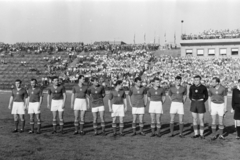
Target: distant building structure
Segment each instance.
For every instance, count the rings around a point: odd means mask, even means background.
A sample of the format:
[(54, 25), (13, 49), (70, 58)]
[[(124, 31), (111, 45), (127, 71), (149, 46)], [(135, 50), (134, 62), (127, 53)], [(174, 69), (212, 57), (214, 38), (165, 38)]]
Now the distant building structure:
[(113, 44), (118, 45), (122, 45), (127, 44), (125, 42), (121, 41), (98, 41), (94, 42), (94, 45), (109, 45), (107, 44), (115, 45)]
[(186, 40), (182, 40), (180, 41), (181, 49), (181, 56), (192, 56), (205, 58), (209, 58), (229, 56), (240, 57), (239, 53), (240, 47), (240, 38), (235, 38), (233, 39), (200, 39)]

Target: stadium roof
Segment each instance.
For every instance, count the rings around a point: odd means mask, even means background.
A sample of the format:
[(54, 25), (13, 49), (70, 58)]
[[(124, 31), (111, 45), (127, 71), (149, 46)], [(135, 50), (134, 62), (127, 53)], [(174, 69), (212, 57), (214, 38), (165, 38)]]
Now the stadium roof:
[(113, 44), (120, 45), (127, 44), (125, 42), (121, 41), (97, 41), (93, 43), (96, 45), (102, 45)]
[(240, 38), (234, 38), (232, 39), (205, 39), (189, 40), (181, 40), (180, 42), (181, 46), (192, 45), (211, 45), (209, 44), (213, 45), (226, 44), (240, 44)]
[(109, 41), (109, 44), (119, 44), (117, 45), (127, 44), (125, 42), (121, 41)]

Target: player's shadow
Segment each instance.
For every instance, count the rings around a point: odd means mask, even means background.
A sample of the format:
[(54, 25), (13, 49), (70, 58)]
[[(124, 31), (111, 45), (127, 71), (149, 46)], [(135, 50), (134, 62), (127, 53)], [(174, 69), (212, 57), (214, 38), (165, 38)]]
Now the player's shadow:
[(224, 128), (224, 132), (223, 132), (225, 137), (229, 135), (230, 134), (234, 134), (232, 133), (236, 132), (236, 129), (234, 125), (230, 125), (232, 126), (227, 126)]
[[(132, 122), (130, 121), (128, 122), (124, 122), (124, 126), (123, 131), (124, 134), (132, 133)], [(107, 128), (106, 133), (109, 134), (113, 133), (112, 124), (112, 122), (109, 122), (109, 125), (105, 127)], [(116, 122), (117, 127), (116, 125), (116, 131), (119, 132), (120, 131), (119, 122)]]
[(150, 124), (146, 124), (145, 126), (144, 124), (143, 130), (146, 134), (151, 133), (151, 125)]
[(207, 123), (205, 123), (204, 127), (205, 125), (204, 130), (204, 136), (206, 137), (212, 134), (212, 132), (211, 125), (210, 125)]
[[(93, 122), (91, 120), (88, 125), (84, 125), (84, 131), (86, 134), (92, 132), (94, 132), (93, 126)], [(108, 132), (112, 132), (108, 129), (112, 127), (112, 122), (111, 121), (107, 121), (106, 123), (105, 121), (105, 133), (108, 134), (110, 133)], [(102, 132), (102, 129), (100, 121), (98, 124), (97, 122), (97, 130), (99, 133)]]
[[(193, 125), (192, 123), (188, 123), (184, 125), (184, 128), (183, 135), (186, 136), (193, 133), (194, 132)], [(204, 126), (204, 136), (206, 137), (210, 135), (212, 133), (211, 126), (210, 127), (208, 123), (205, 123)], [(199, 126), (198, 124), (198, 128), (199, 130)]]
[[(161, 135), (169, 134), (170, 132), (170, 124), (169, 123), (167, 124), (163, 124), (161, 127)], [(179, 131), (179, 124), (178, 123), (174, 123), (174, 131)]]
[(184, 123), (183, 135), (186, 136), (192, 133), (193, 133), (193, 128), (192, 123), (186, 123), (185, 125)]
[[(122, 133), (126, 134), (130, 134), (133, 133), (132, 126), (132, 121), (128, 121), (130, 122), (124, 122), (124, 132)], [(146, 134), (147, 133), (146, 129), (147, 129), (151, 126), (148, 124), (144, 124), (143, 130)], [(139, 123), (136, 123), (136, 130), (138, 133), (139, 129)]]
[[(65, 122), (64, 125), (64, 132), (66, 133), (70, 132), (74, 132), (75, 128), (74, 123), (74, 121), (68, 121), (70, 122)], [(93, 124), (90, 120), (90, 122), (85, 122), (84, 125), (84, 131), (87, 130), (85, 131), (89, 132), (93, 131)], [(51, 132), (53, 127), (53, 125), (52, 124), (48, 124), (48, 125), (41, 126), (43, 127), (41, 128), (43, 132)], [(108, 125), (108, 124), (112, 122), (105, 122), (107, 123), (104, 123)], [(57, 129), (59, 129), (59, 124), (57, 124)], [(100, 126), (100, 124), (97, 125)], [(92, 129), (87, 129), (90, 128)]]
[[(41, 127), (41, 131), (44, 132), (52, 132), (53, 128), (53, 125), (52, 124), (48, 124), (46, 125), (42, 125)], [(60, 125), (57, 125), (57, 129), (59, 126)]]
[[(165, 130), (167, 129), (165, 128), (169, 128), (169, 124), (163, 124), (162, 123), (161, 127), (160, 131), (161, 129), (161, 134), (166, 134), (170, 132), (169, 129)], [(144, 132), (147, 134), (152, 132), (151, 125), (152, 124), (148, 124), (144, 126)], [(155, 125), (155, 133), (157, 129)]]
[[(74, 132), (75, 130), (74, 121), (68, 121), (70, 122), (65, 122), (64, 125), (64, 129), (65, 133)], [(87, 128), (92, 127), (92, 125), (93, 127), (92, 122), (85, 122), (84, 125), (84, 130)]]

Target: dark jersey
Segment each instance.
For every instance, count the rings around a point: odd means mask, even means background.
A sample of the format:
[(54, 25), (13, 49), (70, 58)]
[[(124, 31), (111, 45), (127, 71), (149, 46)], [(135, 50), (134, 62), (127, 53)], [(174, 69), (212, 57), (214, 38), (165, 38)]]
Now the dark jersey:
[(208, 98), (208, 93), (207, 89), (204, 85), (200, 84), (199, 86), (192, 85), (189, 90), (189, 99), (192, 100), (198, 100), (203, 99), (204, 102), (206, 102)]
[(124, 103), (123, 99), (127, 98), (126, 97), (125, 91), (121, 90), (118, 91), (114, 90), (110, 92), (109, 97), (109, 98), (112, 102), (112, 104), (123, 104)]
[(37, 87), (33, 89), (33, 88), (28, 89), (29, 101), (30, 102), (40, 102), (40, 97), (43, 97), (43, 94), (41, 88)]
[(234, 88), (232, 92), (232, 106), (233, 110), (238, 111), (236, 112), (240, 112), (240, 90), (236, 88)]
[(81, 87), (78, 85), (77, 85), (73, 87), (72, 92), (75, 94), (75, 98), (79, 98), (83, 99), (87, 97), (86, 96), (88, 92), (88, 87), (87, 86), (83, 86)]
[(178, 88), (175, 86), (173, 88), (172, 86), (169, 90), (169, 95), (171, 98), (173, 103), (174, 102), (183, 102), (183, 96), (186, 96), (187, 92), (187, 89), (185, 87), (181, 86)]
[(94, 86), (89, 87), (88, 91), (88, 95), (92, 96), (91, 97), (91, 106), (94, 107), (104, 106), (103, 99), (105, 94), (105, 90), (104, 87), (99, 85), (99, 86), (96, 87)]
[(49, 87), (48, 92), (49, 95), (51, 95), (53, 100), (59, 100), (63, 99), (63, 94), (66, 93), (65, 87), (61, 85), (59, 86), (57, 86), (57, 88), (52, 87), (54, 86)]
[(211, 97), (211, 101), (214, 103), (220, 104), (224, 103), (224, 97), (227, 96), (227, 91), (225, 87), (221, 86), (220, 86), (217, 90), (215, 86), (215, 88), (213, 87), (209, 88), (209, 96)]
[(162, 101), (162, 96), (165, 96), (165, 89), (161, 88), (156, 89), (152, 88), (150, 88), (147, 93), (148, 93), (148, 97), (152, 100), (150, 101)]
[(144, 87), (140, 87), (138, 90), (136, 87), (132, 87), (129, 92), (129, 94), (131, 101), (133, 107), (139, 107), (137, 108), (142, 107), (144, 107), (145, 106), (144, 101), (144, 97), (147, 93), (146, 89)]
[(19, 90), (15, 89), (12, 90), (13, 102), (24, 102), (24, 98), (25, 100), (28, 96), (26, 89), (20, 88)]

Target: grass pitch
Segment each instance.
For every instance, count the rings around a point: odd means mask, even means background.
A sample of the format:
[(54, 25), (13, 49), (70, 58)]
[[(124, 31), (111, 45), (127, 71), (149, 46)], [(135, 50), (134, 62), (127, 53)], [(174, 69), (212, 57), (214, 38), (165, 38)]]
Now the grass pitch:
[[(145, 113), (145, 124), (144, 131), (148, 134), (145, 136), (138, 135), (134, 137), (130, 137), (131, 131), (131, 121), (132, 117), (131, 112), (131, 108), (128, 108), (125, 119), (125, 130), (126, 135), (122, 137), (117, 136), (116, 138), (112, 138), (111, 118), (107, 107), (105, 114), (107, 136), (93, 136), (92, 121), (92, 114), (88, 111), (86, 114), (86, 122), (85, 127), (86, 135), (73, 135), (74, 130), (73, 121), (74, 119), (73, 112), (70, 108), (70, 95), (68, 94), (64, 118), (65, 122), (65, 135), (58, 134), (52, 135), (52, 116), (50, 110), (47, 109), (46, 104), (46, 94), (45, 96), (41, 111), (42, 111), (42, 134), (39, 135), (35, 134), (29, 135), (28, 130), (30, 129), (29, 120), (29, 115), (26, 115), (26, 125), (24, 133), (10, 133), (14, 128), (13, 118), (11, 112), (8, 108), (8, 104), (10, 93), (0, 93), (0, 160), (57, 160), (94, 160), (92, 159), (101, 160), (119, 160), (131, 159), (142, 160), (162, 159), (177, 160), (196, 160), (200, 159), (227, 160), (238, 160), (240, 156), (239, 153), (240, 141), (235, 139), (236, 133), (233, 126), (233, 114), (229, 112), (231, 108), (230, 103), (231, 98), (229, 97), (228, 108), (228, 112), (225, 118), (225, 124), (226, 140), (222, 140), (210, 141), (211, 135), (209, 127), (211, 123), (210, 114), (206, 112), (205, 119), (205, 131), (206, 139), (204, 140), (190, 138), (193, 134), (191, 127), (191, 114), (189, 110), (189, 100), (186, 104), (185, 109), (185, 126), (184, 130), (185, 138), (178, 138), (178, 130), (175, 131), (176, 136), (172, 138), (169, 138), (169, 125), (170, 117), (169, 113), (170, 103), (168, 98), (164, 106), (164, 114), (162, 118), (162, 132), (163, 136), (160, 138), (155, 137), (151, 138), (150, 135), (150, 115)], [(178, 129), (178, 126), (177, 122), (174, 129)], [(179, 119), (176, 116), (176, 122)]]

